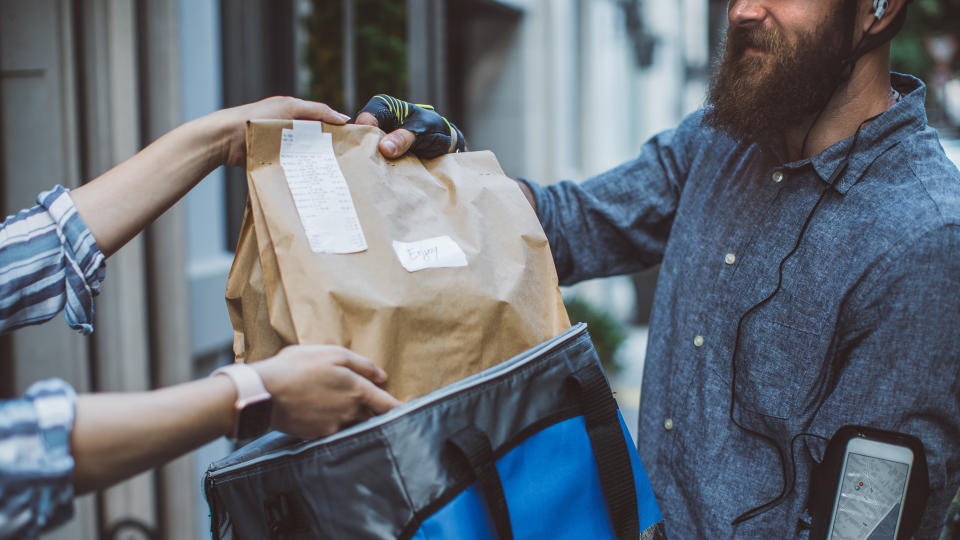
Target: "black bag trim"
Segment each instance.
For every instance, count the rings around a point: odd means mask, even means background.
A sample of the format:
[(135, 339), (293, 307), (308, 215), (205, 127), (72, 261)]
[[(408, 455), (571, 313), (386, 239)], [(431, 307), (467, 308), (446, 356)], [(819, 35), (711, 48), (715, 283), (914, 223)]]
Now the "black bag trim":
[[(422, 526), (423, 522), (446, 506), (475, 482), (469, 473), (458, 474), (458, 479), (454, 482), (429, 504), (413, 514), (411, 519), (398, 535), (398, 540), (410, 540)], [(583, 415), (580, 407), (567, 407), (541, 419), (518, 432), (516, 436), (493, 451), (493, 461), (497, 461), (518, 446), (534, 435), (554, 425)]]
[(471, 425), (455, 433), (447, 439), (448, 445), (464, 457), (478, 483), (499, 539), (504, 540), (513, 540), (513, 535), (507, 503), (489, 439), (486, 433), (475, 426)]
[(211, 535), (214, 540), (222, 540), (219, 532), (221, 524), (220, 514), (219, 510), (220, 504), (213, 479), (206, 475), (203, 486), (205, 497), (211, 510), (210, 515), (210, 525)]
[(601, 486), (605, 495), (616, 538), (620, 540), (639, 540), (639, 516), (633, 475), (625, 472), (632, 472), (628, 447), (623, 434), (618, 414), (618, 407), (601, 368), (595, 364), (584, 367), (570, 375), (568, 379), (575, 387), (583, 404), (586, 426), (598, 468)]

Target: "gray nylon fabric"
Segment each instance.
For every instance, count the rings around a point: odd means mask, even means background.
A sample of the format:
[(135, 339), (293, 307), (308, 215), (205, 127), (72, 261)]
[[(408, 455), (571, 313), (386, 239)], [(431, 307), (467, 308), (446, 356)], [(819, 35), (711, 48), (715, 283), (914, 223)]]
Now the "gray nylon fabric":
[(668, 537), (666, 533), (665, 524), (662, 519), (641, 533), (640, 540), (667, 540)]
[(210, 466), (205, 483), (217, 539), (270, 538), (264, 505), (279, 494), (290, 494), (306, 515), (303, 533), (287, 531), (283, 538), (327, 538), (378, 539), (396, 538), (414, 518), (415, 514), (438, 500), (451, 487), (464, 480), (454, 476), (453, 456), (445, 449), (446, 437), (472, 423), (487, 434), (494, 449), (516, 440), (524, 429), (574, 406), (564, 389), (568, 375), (598, 361), (585, 325), (581, 324), (545, 343), (499, 365), (413, 401), (393, 411), (319, 441), (306, 442), (278, 433), (269, 434)]

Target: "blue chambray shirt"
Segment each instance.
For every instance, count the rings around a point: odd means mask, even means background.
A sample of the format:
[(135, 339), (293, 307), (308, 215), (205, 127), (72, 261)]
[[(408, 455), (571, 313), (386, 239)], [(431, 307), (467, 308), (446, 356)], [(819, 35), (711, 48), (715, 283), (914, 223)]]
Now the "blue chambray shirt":
[(740, 143), (702, 124), (702, 110), (645, 144), (638, 158), (578, 185), (571, 182), (532, 188), (562, 283), (631, 272), (662, 263), (651, 319), (639, 423), (639, 448), (672, 538), (804, 538), (810, 520), (805, 511), (811, 466), (822, 458), (826, 443), (806, 436), (795, 441), (797, 487), (780, 506), (735, 527), (730, 522), (742, 512), (776, 497), (784, 481), (777, 452), (771, 444), (734, 426), (729, 417), (738, 319), (777, 288), (779, 264), (796, 245), (804, 223), (823, 194), (796, 251), (783, 265), (782, 287), (774, 297), (743, 320), (736, 359), (736, 396), (734, 413), (739, 422), (772, 437), (788, 456), (792, 436), (805, 431), (829, 438), (844, 424), (859, 424), (914, 434), (924, 442), (929, 466), (930, 498), (918, 537), (933, 538), (942, 525), (949, 500), (960, 484), (960, 174), (945, 156), (935, 131), (926, 125), (924, 84), (913, 77), (893, 74), (894, 87), (904, 98), (859, 133), (846, 173), (831, 184), (831, 175), (851, 148), (853, 137), (839, 142), (813, 158), (786, 164), (779, 152), (762, 145)]

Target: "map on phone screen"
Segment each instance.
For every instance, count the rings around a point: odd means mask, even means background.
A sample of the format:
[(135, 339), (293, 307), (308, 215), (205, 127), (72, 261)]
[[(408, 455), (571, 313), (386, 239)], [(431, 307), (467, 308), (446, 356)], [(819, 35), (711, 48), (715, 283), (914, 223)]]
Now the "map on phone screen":
[(850, 452), (848, 456), (835, 517), (831, 539), (840, 540), (894, 540), (910, 464), (896, 462), (874, 457), (857, 454)]

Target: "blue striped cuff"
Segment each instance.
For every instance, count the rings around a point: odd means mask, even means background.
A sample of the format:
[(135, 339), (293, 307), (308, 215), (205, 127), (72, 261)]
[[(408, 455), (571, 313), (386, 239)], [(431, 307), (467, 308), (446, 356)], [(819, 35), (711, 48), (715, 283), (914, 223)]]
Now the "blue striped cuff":
[(94, 237), (80, 216), (67, 190), (59, 185), (49, 191), (41, 193), (36, 200), (46, 210), (57, 227), (65, 257), (64, 265), (67, 273), (65, 315), (68, 324), (85, 335), (93, 333), (94, 307), (93, 298), (99, 294), (106, 270), (105, 257), (97, 245)]
[(75, 416), (76, 394), (68, 384), (58, 379), (50, 379), (33, 384), (22, 399), (0, 402), (0, 477), (4, 494), (0, 499), (0, 537), (33, 538), (40, 532), (61, 524), (73, 515), (73, 481), (74, 461), (70, 453), (69, 442)]

